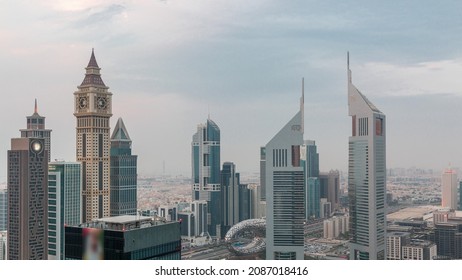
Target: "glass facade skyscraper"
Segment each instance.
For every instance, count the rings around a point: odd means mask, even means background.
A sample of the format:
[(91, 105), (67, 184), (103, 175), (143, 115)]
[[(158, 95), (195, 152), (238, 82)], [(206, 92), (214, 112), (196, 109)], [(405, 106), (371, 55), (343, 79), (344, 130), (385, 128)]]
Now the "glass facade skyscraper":
[(81, 210), (82, 206), (81, 195), (82, 186), (81, 169), (81, 164), (73, 162), (53, 162), (48, 165), (48, 243), (48, 259), (53, 260), (63, 260), (65, 255), (64, 249), (65, 245), (64, 234), (64, 225), (77, 225), (81, 223)]
[(320, 218), (320, 196), (319, 163), (319, 155), (317, 152), (317, 148), (314, 140), (305, 140), (303, 145), (301, 149), (301, 160), (304, 172), (305, 196), (305, 219)]
[(7, 189), (0, 189), (0, 231), (5, 231), (7, 230), (8, 216), (8, 194)]
[(266, 250), (266, 259), (271, 260), (304, 260), (304, 242), (305, 196), (304, 171), (301, 161), (301, 147), (303, 143), (304, 121), (303, 123), (304, 98), (302, 93), (299, 112), (267, 143), (265, 148), (266, 156), (265, 168), (266, 200), (266, 241), (267, 245)]
[(352, 135), (349, 139), (348, 189), (350, 221), (350, 259), (362, 259), (383, 260), (386, 256), (386, 242), (385, 238), (386, 232), (386, 141), (386, 124), (385, 115), (366, 98), (352, 83), (351, 74), (348, 62), (348, 100), (349, 114), (352, 118)]
[(206, 123), (198, 125), (197, 132), (193, 135), (192, 144), (192, 177), (193, 181), (192, 190), (192, 200), (198, 200), (207, 201), (208, 205), (208, 220), (209, 222), (208, 231), (211, 236), (221, 236), (221, 224), (222, 220), (221, 199), (221, 187), (220, 164), (220, 128), (209, 118)]
[(111, 216), (134, 215), (137, 213), (137, 155), (132, 155), (131, 147), (132, 143), (127, 130), (121, 118), (119, 118), (115, 127), (111, 139), (110, 158), (111, 164), (110, 171), (110, 194), (111, 192), (110, 201), (111, 201), (110, 206)]

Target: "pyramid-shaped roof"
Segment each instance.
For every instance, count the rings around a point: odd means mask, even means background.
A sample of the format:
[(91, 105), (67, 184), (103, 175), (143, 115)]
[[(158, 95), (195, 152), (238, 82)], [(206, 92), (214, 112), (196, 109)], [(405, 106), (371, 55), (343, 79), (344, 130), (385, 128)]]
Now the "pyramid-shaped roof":
[(115, 127), (113, 133), (111, 137), (111, 140), (126, 141), (131, 141), (130, 137), (122, 119), (123, 118), (119, 118)]

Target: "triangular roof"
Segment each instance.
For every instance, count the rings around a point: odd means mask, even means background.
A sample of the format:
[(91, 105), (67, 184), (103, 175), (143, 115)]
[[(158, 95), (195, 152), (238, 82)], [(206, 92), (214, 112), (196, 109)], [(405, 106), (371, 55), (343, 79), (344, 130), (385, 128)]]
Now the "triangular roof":
[(94, 49), (92, 47), (92, 52), (89, 63), (88, 64), (87, 68), (92, 67), (94, 67), (99, 68), (99, 67), (96, 60), (94, 53)]
[(99, 72), (101, 68), (100, 69), (98, 65), (94, 54), (94, 49), (92, 49), (92, 51), (90, 59), (87, 67), (86, 68), (86, 72), (85, 77), (80, 86), (84, 86), (93, 85), (106, 87), (103, 81)]
[(111, 140), (126, 141), (131, 141), (127, 130), (122, 119), (123, 118), (119, 118), (115, 127), (113, 133), (111, 137)]

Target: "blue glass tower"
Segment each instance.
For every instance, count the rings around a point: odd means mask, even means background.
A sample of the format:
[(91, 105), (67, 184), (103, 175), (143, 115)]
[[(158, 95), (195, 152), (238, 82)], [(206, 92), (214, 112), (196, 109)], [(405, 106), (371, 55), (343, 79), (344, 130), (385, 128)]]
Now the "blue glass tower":
[(110, 181), (111, 188), (110, 189), (110, 210), (111, 216), (131, 215), (135, 215), (137, 211), (137, 155), (132, 155), (131, 146), (132, 142), (130, 138), (127, 130), (121, 118), (119, 118), (113, 132), (111, 139), (110, 160), (111, 164)]
[(305, 140), (302, 147), (302, 151), (301, 160), (304, 171), (305, 181), (304, 179), (305, 187), (305, 210), (306, 208), (305, 217), (307, 219), (316, 218), (320, 218), (320, 209), (321, 189), (319, 175), (319, 156), (315, 142), (311, 140)]
[(221, 202), (221, 198), (220, 153), (220, 128), (209, 118), (205, 124), (198, 124), (197, 132), (193, 135), (192, 144), (192, 177), (193, 181), (192, 190), (192, 196), (193, 200), (204, 200), (208, 202), (209, 224), (208, 232), (212, 236), (221, 236), (221, 223), (222, 219)]
[(48, 165), (48, 243), (48, 260), (64, 260), (65, 252), (64, 225), (77, 225), (82, 222), (81, 215), (82, 202), (81, 195), (82, 187), (81, 164), (76, 162), (53, 162)]

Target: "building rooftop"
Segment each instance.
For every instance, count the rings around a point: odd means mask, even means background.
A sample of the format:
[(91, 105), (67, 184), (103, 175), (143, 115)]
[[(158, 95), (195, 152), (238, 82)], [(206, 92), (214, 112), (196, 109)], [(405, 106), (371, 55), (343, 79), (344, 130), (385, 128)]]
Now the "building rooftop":
[(386, 236), (401, 237), (408, 236), (411, 234), (408, 232), (390, 232), (386, 234), (388, 235)]
[(124, 215), (121, 216), (101, 218), (91, 222), (84, 223), (79, 225), (79, 227), (86, 228), (96, 228), (113, 230), (118, 231), (127, 231), (142, 228), (160, 225), (170, 223), (174, 223), (176, 222), (168, 222), (161, 218), (157, 217), (149, 217), (134, 215)]

